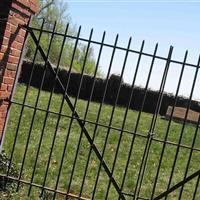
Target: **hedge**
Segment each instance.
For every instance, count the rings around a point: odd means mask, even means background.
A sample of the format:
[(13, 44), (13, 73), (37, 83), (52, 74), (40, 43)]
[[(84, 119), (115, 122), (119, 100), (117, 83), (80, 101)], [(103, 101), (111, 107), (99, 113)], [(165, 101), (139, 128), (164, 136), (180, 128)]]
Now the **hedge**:
[[(111, 75), (108, 81), (106, 94), (105, 95), (105, 103), (113, 105), (115, 103), (120, 106), (127, 106), (130, 97), (131, 91), (131, 85), (122, 82), (122, 83), (117, 102), (115, 102), (120, 82), (120, 78), (116, 75)], [(144, 104), (143, 111), (149, 113), (154, 113), (155, 111), (159, 95), (159, 91), (148, 90), (146, 95), (146, 99)], [(91, 97), (90, 96), (94, 79), (93, 77), (84, 74), (82, 81), (79, 98), (87, 100)], [(144, 88), (138, 87), (134, 87), (131, 101), (130, 108), (136, 110), (140, 110), (141, 108), (145, 92)], [(106, 80), (101, 78), (95, 78), (95, 85), (93, 95), (91, 100), (97, 102), (101, 102), (103, 97), (104, 92), (106, 85)], [(79, 73), (71, 72), (69, 82), (67, 93), (71, 96), (77, 96), (78, 91), (81, 79), (81, 75)], [(44, 72), (44, 64), (34, 64), (34, 71), (31, 83), (31, 86), (38, 88), (40, 87), (42, 79)], [(32, 68), (32, 62), (24, 61), (22, 65), (21, 72), (19, 78), (19, 82), (27, 84), (29, 81)], [(167, 110), (168, 106), (173, 106), (174, 102), (174, 95), (167, 93), (163, 93), (162, 103), (159, 112), (160, 115), (165, 115)], [(46, 91), (51, 91), (54, 83), (54, 75), (48, 67), (45, 77), (44, 82), (42, 89)], [(64, 69), (59, 69), (58, 76), (64, 86), (66, 86), (68, 79), (68, 71)], [(179, 96), (177, 100), (176, 106), (187, 107), (188, 101), (186, 97)], [(200, 112), (200, 107), (197, 101), (192, 100), (190, 108), (195, 111)], [(63, 93), (62, 90), (57, 81), (54, 91), (56, 93)]]

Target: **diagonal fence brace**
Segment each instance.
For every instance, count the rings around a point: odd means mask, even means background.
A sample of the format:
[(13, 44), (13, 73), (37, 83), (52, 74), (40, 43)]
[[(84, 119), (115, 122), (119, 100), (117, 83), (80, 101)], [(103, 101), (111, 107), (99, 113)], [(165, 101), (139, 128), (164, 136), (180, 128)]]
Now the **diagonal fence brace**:
[(168, 190), (167, 190), (156, 197), (152, 199), (154, 200), (158, 200), (164, 197), (166, 197), (166, 196), (174, 191), (188, 182), (196, 177), (200, 175), (200, 170), (199, 170), (195, 172), (186, 178), (175, 185)]
[[(80, 118), (74, 107), (69, 98), (69, 97), (65, 91), (65, 89), (61, 81), (58, 76), (57, 76), (55, 71), (50, 62), (48, 61), (47, 64), (52, 73), (55, 75), (58, 82), (60, 86), (64, 93), (64, 98), (68, 104), (68, 105), (72, 112), (74, 112), (74, 115), (79, 125), (82, 129), (85, 135), (91, 146), (97, 157), (101, 163), (103, 167), (109, 178), (116, 190), (119, 195), (120, 199), (125, 200), (125, 197), (121, 191), (121, 190), (118, 184), (114, 178), (113, 175), (105, 162), (99, 151), (94, 143), (94, 142), (90, 136), (89, 132), (88, 131), (85, 127), (84, 124)], [(30, 27), (26, 26), (23, 27), (30, 33), (33, 40), (38, 47), (38, 49), (41, 55), (44, 60), (47, 60), (47, 59), (46, 55), (41, 46), (42, 45), (38, 45), (38, 40), (33, 31)]]

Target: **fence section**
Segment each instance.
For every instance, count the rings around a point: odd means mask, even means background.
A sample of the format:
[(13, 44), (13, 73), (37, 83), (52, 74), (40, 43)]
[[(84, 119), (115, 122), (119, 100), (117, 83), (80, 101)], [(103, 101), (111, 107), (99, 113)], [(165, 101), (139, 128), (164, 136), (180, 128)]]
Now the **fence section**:
[[(4, 147), (10, 157), (7, 172), (1, 175), (6, 178), (6, 182), (15, 181), (17, 190), (23, 194), (28, 194), (33, 198), (39, 195), (45, 198), (106, 199), (160, 199), (164, 197), (170, 199), (198, 198), (200, 194), (198, 188), (200, 174), (198, 162), (200, 150), (199, 145), (199, 119), (196, 125), (187, 124), (186, 120), (194, 94), (198, 87), (200, 58), (195, 65), (187, 62), (188, 51), (186, 51), (183, 61), (172, 60), (173, 52), (173, 47), (171, 46), (166, 57), (157, 56), (158, 47), (157, 43), (152, 54), (144, 52), (145, 42), (143, 41), (139, 51), (131, 49), (132, 37), (128, 42), (127, 47), (118, 47), (118, 34), (113, 44), (105, 43), (106, 33), (104, 32), (100, 42), (92, 39), (93, 35), (92, 29), (88, 39), (80, 38), (81, 28), (80, 26), (76, 36), (68, 35), (69, 25), (67, 26), (64, 34), (56, 31), (56, 23), (51, 31), (44, 30), (44, 20), (40, 28), (25, 27), (35, 45), (35, 50), (32, 59), (32, 65), (26, 85), (18, 84), (15, 96), (10, 100), (11, 114), (7, 131)], [(172, 121), (172, 117), (180, 92), (183, 87), (185, 74), (189, 68), (192, 74), (190, 93), (185, 105), (186, 110), (183, 122), (180, 124)], [(169, 82), (175, 66), (177, 67), (174, 73), (179, 73), (176, 77), (174, 95), (171, 114), (168, 120), (161, 119), (159, 115), (163, 100), (163, 96)], [(69, 85), (77, 54), (77, 49), (81, 42), (85, 44), (85, 53), (80, 74), (76, 86), (76, 94), (71, 98), (68, 94)], [(84, 101), (80, 99), (82, 89), (84, 85), (84, 73), (87, 68), (87, 58), (92, 47), (97, 53), (94, 69), (91, 74), (90, 88), (86, 88), (88, 96)], [(107, 62), (107, 68), (100, 101), (92, 102), (94, 95), (97, 91), (99, 68)], [(65, 48), (69, 43), (73, 48), (68, 67), (66, 79), (60, 77), (60, 64), (63, 54), (68, 53)], [(154, 79), (158, 90), (152, 114), (144, 113), (144, 106), (149, 103), (147, 98), (150, 92), (149, 87), (155, 84)], [(137, 83), (145, 83), (139, 108), (135, 111), (130, 108), (135, 99), (134, 89)], [(128, 78), (132, 79), (126, 94), (126, 104), (122, 107), (118, 106), (119, 97), (122, 96), (122, 85)], [(61, 41), (57, 62), (53, 66), (50, 61), (52, 46), (55, 41)], [(113, 87), (109, 85), (109, 79), (117, 63), (117, 69), (119, 73), (117, 81), (112, 83)], [(50, 93), (43, 90), (48, 82), (44, 82), (50, 72), (51, 76)], [(31, 87), (33, 77), (40, 76), (40, 85), (36, 88)], [(37, 60), (42, 60), (44, 67), (39, 75), (35, 64)], [(17, 164), (17, 175), (11, 175), (13, 163)], [(112, 95), (112, 105), (106, 104), (106, 98)], [(44, 37), (49, 43), (47, 50), (43, 45)], [(59, 88), (62, 94), (55, 93), (55, 88)], [(109, 87), (115, 91), (107, 91)], [(154, 76), (158, 69), (159, 75)]]

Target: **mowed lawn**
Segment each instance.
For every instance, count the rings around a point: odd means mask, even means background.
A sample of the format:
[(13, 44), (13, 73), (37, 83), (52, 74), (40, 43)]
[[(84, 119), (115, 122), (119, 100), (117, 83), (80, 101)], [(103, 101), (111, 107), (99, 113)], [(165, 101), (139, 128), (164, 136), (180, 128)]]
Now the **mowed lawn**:
[[(46, 112), (37, 109), (31, 133), (29, 132), (33, 117), (34, 109), (27, 107), (24, 108), (13, 157), (13, 162), (18, 170), (20, 171), (27, 141), (28, 135), (30, 133), (30, 138), (24, 164), (22, 178), (23, 180), (30, 181), (33, 171), (33, 167), (35, 162), (41, 136), (42, 130), (44, 130), (33, 182), (40, 185), (43, 184), (44, 176), (47, 166), (48, 160), (58, 118), (55, 113), (59, 111), (62, 99), (62, 95), (58, 94), (54, 94), (50, 106), (50, 112), (48, 114), (46, 124), (44, 123)], [(74, 194), (79, 195), (85, 169), (90, 149), (90, 145), (83, 133), (71, 183), (69, 188), (69, 183), (74, 161), (81, 132), (81, 130), (75, 118), (72, 122), (72, 125), (69, 131), (70, 117), (72, 113), (65, 101), (57, 132), (45, 186), (54, 189), (59, 171), (64, 145), (69, 132), (69, 136), (63, 163), (58, 186), (58, 190), (65, 192), (69, 189), (70, 192)], [(123, 122), (125, 111), (125, 107), (116, 107), (114, 113), (111, 125), (114, 129), (109, 129), (109, 135), (104, 156), (104, 159), (110, 169), (112, 169), (114, 159), (120, 135), (122, 134), (121, 141), (113, 175), (119, 186), (121, 186), (128, 157), (129, 152), (134, 130), (139, 112), (131, 110), (129, 110), (124, 128), (125, 132), (120, 131)], [(148, 134), (152, 118), (152, 114), (142, 113), (137, 131), (138, 134), (135, 139), (130, 161), (123, 188), (123, 192), (132, 194), (134, 192), (147, 138), (139, 135), (145, 136)], [(153, 140), (151, 144), (145, 172), (140, 192), (140, 196), (146, 198), (150, 198), (158, 165), (163, 143)], [(166, 190), (175, 156), (177, 148), (175, 145), (167, 144), (165, 149), (155, 194), (155, 196)], [(101, 112), (94, 142), (101, 154), (109, 128), (103, 126), (109, 125), (113, 106), (104, 104)], [(10, 156), (21, 111), (21, 105), (12, 104), (9, 121), (3, 148), (9, 157)], [(82, 197), (91, 198), (100, 162), (92, 150), (82, 193)], [(172, 186), (183, 179), (189, 156), (191, 150), (186, 148), (180, 148), (172, 181)], [(109, 178), (102, 167), (95, 195), (95, 199), (104, 199), (108, 188)], [(159, 115), (158, 117), (154, 133), (154, 139), (164, 139), (169, 121), (161, 119)], [(189, 124), (184, 127), (183, 137), (181, 143), (183, 145), (191, 146), (195, 132), (196, 126)], [(172, 122), (170, 127), (168, 141), (177, 143), (179, 139), (183, 125), (180, 123)], [(194, 150), (189, 165), (188, 176), (199, 169), (200, 151)], [(100, 104), (91, 101), (86, 119), (95, 123)], [(192, 199), (193, 192), (196, 184), (197, 178), (196, 178), (185, 185), (182, 199)], [(41, 109), (47, 109), (50, 93), (42, 91), (39, 100), (37, 107)], [(38, 90), (31, 87), (27, 96), (26, 105), (35, 106)], [(26, 87), (27, 86), (18, 84), (14, 100), (22, 104)], [(86, 100), (78, 100), (77, 105), (77, 111), (83, 120), (87, 103)], [(18, 193), (13, 196), (13, 199), (26, 199), (26, 195), (29, 187), (23, 184)], [(86, 122), (85, 126), (91, 137), (94, 135), (95, 124)], [(31, 194), (31, 199), (38, 199), (41, 190), (33, 186)], [(118, 199), (117, 193), (112, 184), (111, 185), (108, 199)], [(178, 199), (180, 190), (177, 190), (170, 195), (168, 199)], [(200, 135), (198, 130), (195, 147), (200, 149)], [(50, 191), (46, 199), (51, 199), (53, 194)], [(195, 199), (200, 199), (200, 192), (199, 190)], [(57, 195), (57, 199), (63, 199), (63, 196)], [(70, 97), (71, 100), (74, 104), (75, 98)], [(133, 197), (126, 196), (127, 200)]]

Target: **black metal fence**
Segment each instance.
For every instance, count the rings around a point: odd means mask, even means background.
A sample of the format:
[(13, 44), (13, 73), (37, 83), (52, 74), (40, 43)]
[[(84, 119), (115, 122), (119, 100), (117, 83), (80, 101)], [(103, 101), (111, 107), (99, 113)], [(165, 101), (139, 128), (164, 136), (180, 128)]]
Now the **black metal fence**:
[[(106, 96), (105, 95), (104, 103), (108, 104), (113, 105), (115, 101), (116, 92), (118, 88), (120, 76), (112, 74), (109, 78)], [(143, 107), (143, 112), (152, 113), (152, 115), (155, 111), (159, 93), (160, 92), (149, 89), (147, 94), (145, 103)], [(96, 78), (95, 83), (94, 91), (92, 96), (91, 101), (100, 103), (102, 101), (106, 80), (104, 77)], [(79, 98), (85, 100), (89, 100), (93, 81), (93, 77), (87, 74), (84, 74), (81, 88)], [(117, 106), (126, 107), (128, 103), (130, 94), (132, 89), (131, 85), (125, 82), (122, 82), (117, 103)], [(134, 97), (135, 98), (131, 100), (129, 109), (140, 111), (142, 101), (143, 100), (144, 88), (135, 86), (132, 92)], [(82, 74), (75, 72), (71, 72), (68, 86), (67, 93), (70, 96), (76, 97), (77, 92), (79, 88), (79, 81)], [(20, 72), (19, 83), (25, 84), (29, 84), (30, 75), (33, 67), (31, 62), (24, 60), (22, 64)], [(36, 88), (40, 88), (41, 81), (45, 65), (41, 63), (34, 64), (34, 73), (32, 78), (31, 85)], [(174, 95), (166, 92), (163, 94), (162, 103), (158, 113), (164, 117), (167, 111), (168, 107), (174, 104)], [(49, 92), (52, 90), (53, 82), (50, 81), (54, 79), (54, 74), (50, 73), (50, 69), (47, 69), (47, 73), (45, 79), (42, 89)], [(61, 69), (58, 73), (59, 78), (64, 86), (68, 79), (69, 74), (67, 69)], [(176, 106), (179, 107), (187, 107), (188, 97), (178, 96)], [(193, 111), (200, 112), (200, 105), (198, 101), (192, 100), (190, 107)], [(55, 93), (59, 94), (63, 93), (59, 85), (56, 85), (54, 91)]]
[[(139, 51), (131, 49), (131, 37), (126, 48), (117, 45), (118, 39), (118, 34), (113, 45), (105, 43), (105, 31), (100, 42), (92, 40), (93, 30), (91, 30), (89, 39), (80, 38), (81, 26), (76, 37), (68, 34), (69, 25), (67, 25), (65, 34), (56, 32), (56, 23), (52, 31), (44, 29), (44, 21), (40, 28), (25, 27), (35, 46), (35, 51), (32, 61), (33, 65), (28, 84), (26, 85), (17, 84), (16, 92), (12, 96), (9, 102), (11, 106), (6, 136), (4, 143), (4, 149), (9, 156), (9, 163), (7, 167), (7, 171), (1, 174), (5, 181), (5, 186), (13, 183), (19, 195), (29, 195), (32, 199), (40, 197), (44, 199), (66, 198), (79, 199), (194, 199), (200, 198), (200, 192), (198, 188), (200, 176), (199, 161), (200, 146), (199, 137), (199, 119), (195, 126), (187, 123), (187, 118), (197, 81), (200, 59), (195, 65), (187, 62), (187, 50), (183, 61), (172, 60), (173, 46), (170, 47), (167, 57), (157, 56), (158, 44), (156, 44), (153, 54), (145, 53), (144, 48), (145, 42), (143, 41)], [(169, 120), (161, 119), (159, 113), (170, 69), (172, 64), (176, 64), (180, 69), (175, 92), (171, 116)], [(172, 117), (177, 101), (186, 67), (194, 71), (191, 88), (186, 107), (187, 111), (181, 124), (173, 122)], [(85, 42), (87, 45), (84, 62), (81, 71), (77, 93), (75, 97), (69, 97), (67, 93), (77, 48), (79, 42)], [(90, 97), (84, 101), (79, 99), (83, 80), (84, 70), (87, 64), (87, 56), (92, 45), (98, 45), (98, 51), (95, 68), (92, 76), (93, 80), (89, 89)], [(154, 68), (157, 60), (163, 61), (162, 73), (159, 74), (158, 95), (154, 114), (148, 114), (143, 112)], [(103, 94), (100, 104), (91, 101), (94, 93), (96, 78), (102, 55), (105, 48), (111, 49), (110, 59), (108, 65)], [(144, 71), (140, 71), (142, 57), (150, 59), (148, 71), (145, 82), (143, 96), (139, 111), (130, 110), (130, 105), (134, 98), (133, 91), (137, 81), (137, 77), (140, 72), (143, 76)], [(124, 56), (120, 70), (117, 90), (115, 92), (113, 105), (105, 105), (105, 98), (108, 93), (107, 89), (115, 56), (118, 49)], [(129, 92), (126, 106), (122, 108), (117, 106), (120, 91), (130, 53), (137, 56), (132, 77), (131, 89)], [(63, 83), (59, 77), (59, 67), (65, 44), (73, 41), (73, 50), (68, 71), (67, 81)], [(30, 87), (34, 71), (34, 67), (38, 55), (43, 59), (44, 69), (39, 89)], [(63, 38), (62, 44), (58, 50), (60, 53), (57, 59), (56, 69), (48, 60), (55, 37)], [(42, 91), (47, 73), (52, 73), (54, 77), (51, 81), (52, 88), (51, 92)], [(43, 34), (48, 35), (49, 39), (48, 49), (44, 50), (41, 39)], [(57, 85), (62, 91), (62, 95), (58, 95), (53, 91)], [(13, 176), (12, 170), (14, 166), (17, 172)]]

